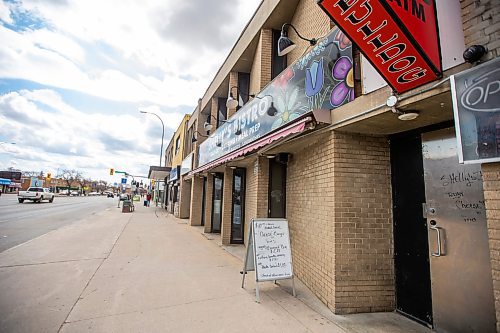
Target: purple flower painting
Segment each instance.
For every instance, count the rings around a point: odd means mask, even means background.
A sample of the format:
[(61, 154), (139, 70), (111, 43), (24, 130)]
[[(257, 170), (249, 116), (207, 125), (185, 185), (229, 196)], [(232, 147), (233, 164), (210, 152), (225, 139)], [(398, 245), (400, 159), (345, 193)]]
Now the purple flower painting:
[(340, 81), (332, 90), (331, 98), (330, 99), (332, 106), (337, 107), (343, 104), (343, 102), (347, 99), (348, 102), (354, 100), (354, 86), (353, 71), (353, 67), (351, 59), (345, 56), (338, 59), (334, 66), (332, 70), (332, 75), (335, 80)]

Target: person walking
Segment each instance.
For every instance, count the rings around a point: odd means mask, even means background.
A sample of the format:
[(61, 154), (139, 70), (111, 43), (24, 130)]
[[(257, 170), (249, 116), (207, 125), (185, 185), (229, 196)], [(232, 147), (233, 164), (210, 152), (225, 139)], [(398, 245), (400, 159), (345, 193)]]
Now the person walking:
[(149, 192), (146, 197), (147, 205), (148, 208), (150, 205), (151, 198), (151, 194)]

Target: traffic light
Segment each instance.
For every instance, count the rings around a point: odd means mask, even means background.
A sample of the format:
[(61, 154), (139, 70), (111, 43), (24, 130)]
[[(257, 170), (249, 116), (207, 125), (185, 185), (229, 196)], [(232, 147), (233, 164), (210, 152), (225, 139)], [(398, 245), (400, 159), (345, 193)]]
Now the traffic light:
[(113, 169), (115, 168), (110, 168), (110, 172), (109, 173), (110, 175), (114, 175), (115, 170)]

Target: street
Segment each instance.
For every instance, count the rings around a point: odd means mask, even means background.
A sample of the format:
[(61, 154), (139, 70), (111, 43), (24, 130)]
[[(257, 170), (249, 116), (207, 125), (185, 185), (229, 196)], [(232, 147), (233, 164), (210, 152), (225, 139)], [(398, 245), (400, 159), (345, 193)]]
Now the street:
[(5, 194), (0, 197), (0, 252), (33, 239), (48, 232), (79, 221), (108, 208), (117, 206), (117, 199), (108, 198), (104, 196), (82, 197), (74, 197), (56, 196), (52, 204), (47, 201), (39, 203), (35, 203), (27, 201), (22, 204), (18, 203), (16, 194)]

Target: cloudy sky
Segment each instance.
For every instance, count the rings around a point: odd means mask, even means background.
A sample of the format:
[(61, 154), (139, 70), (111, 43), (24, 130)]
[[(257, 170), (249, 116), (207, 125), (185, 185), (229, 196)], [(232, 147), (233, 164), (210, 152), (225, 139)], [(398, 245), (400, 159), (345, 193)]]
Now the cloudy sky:
[(184, 114), (192, 112), (246, 24), (258, 7), (260, 0), (33, 0), (13, 1), (1, 0), (0, 10), (0, 170), (12, 167), (25, 171), (42, 171), (54, 174), (63, 169), (78, 169), (91, 179), (119, 182), (119, 176), (109, 177), (109, 167), (139, 175), (147, 175), (150, 166), (159, 164), (162, 127), (161, 123), (154, 115), (140, 114), (138, 108), (157, 113), (165, 123), (165, 148)]

